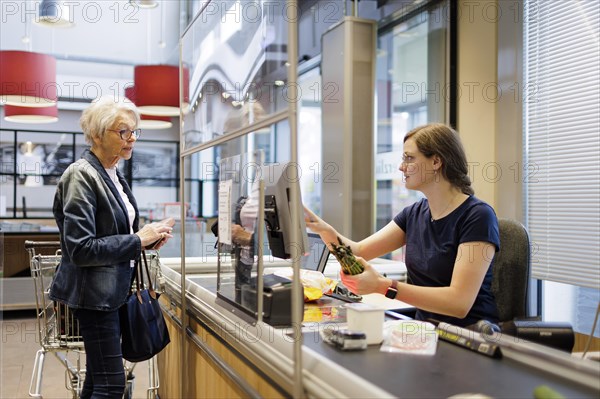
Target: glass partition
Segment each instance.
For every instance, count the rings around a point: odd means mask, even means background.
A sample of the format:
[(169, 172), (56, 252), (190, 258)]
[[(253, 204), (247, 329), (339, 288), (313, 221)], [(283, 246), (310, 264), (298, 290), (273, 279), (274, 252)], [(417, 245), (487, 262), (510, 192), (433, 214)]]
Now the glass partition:
[[(217, 209), (218, 255), (217, 299), (219, 304), (230, 303), (244, 312), (231, 311), (240, 317), (242, 312), (249, 315), (252, 323), (263, 322), (263, 306), (262, 245), (256, 245), (262, 240), (264, 219), (261, 207), (267, 197), (259, 195), (262, 180), (256, 174), (259, 165), (278, 161), (286, 160), (293, 165), (290, 177), (297, 177), (297, 105), (299, 93), (297, 82), (298, 52), (297, 29), (298, 5), (295, 0), (249, 1), (212, 1), (204, 3), (202, 9), (184, 33), (180, 42), (180, 102), (182, 110), (180, 140), (182, 197)], [(284, 246), (292, 255), (295, 275), (284, 311), (288, 320), (299, 325), (302, 321), (302, 307), (290, 304), (302, 305), (302, 288), (299, 275), (300, 254), (304, 248), (288, 248), (297, 239), (302, 220), (295, 211), (301, 212), (299, 184), (292, 184), (277, 201), (286, 209), (290, 236)], [(294, 339), (294, 390), (301, 391), (301, 351), (302, 339)], [(207, 181), (218, 175), (217, 194), (187, 191), (194, 189), (193, 179), (199, 177)], [(181, 306), (186, 309), (186, 261), (183, 257), (181, 264)], [(187, 255), (187, 226), (183, 225), (184, 251)], [(202, 281), (200, 285), (211, 291), (210, 281)], [(182, 347), (185, 352), (186, 341), (182, 338)], [(183, 369), (187, 360), (182, 359)]]
[(270, 116), (286, 109), (291, 100), (287, 82), (287, 19), (285, 1), (256, 2), (252, 1), (220, 1), (208, 3), (203, 11), (191, 25), (182, 38), (182, 57), (183, 93), (189, 93), (189, 109), (184, 111), (181, 140), (184, 151), (264, 120)]
[(262, 151), (255, 151), (221, 159), (219, 167), (220, 171), (219, 187), (218, 246), (219, 262), (217, 288), (217, 295), (230, 301), (243, 308), (253, 315), (256, 310), (256, 290), (250, 292), (252, 278), (257, 275), (257, 251), (258, 223), (260, 204), (261, 199), (259, 195), (259, 184), (264, 157)]

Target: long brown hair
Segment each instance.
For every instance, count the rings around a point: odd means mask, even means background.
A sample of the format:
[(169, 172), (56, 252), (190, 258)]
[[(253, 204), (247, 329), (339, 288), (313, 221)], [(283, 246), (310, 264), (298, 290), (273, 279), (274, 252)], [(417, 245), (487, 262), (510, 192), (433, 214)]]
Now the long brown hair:
[(414, 139), (419, 151), (429, 158), (436, 155), (441, 159), (442, 163), (440, 170), (442, 176), (452, 184), (461, 190), (465, 194), (470, 195), (475, 194), (468, 176), (468, 165), (464, 149), (457, 132), (449, 126), (439, 123), (430, 123), (416, 128), (407, 133), (404, 139), (404, 143), (410, 138)]

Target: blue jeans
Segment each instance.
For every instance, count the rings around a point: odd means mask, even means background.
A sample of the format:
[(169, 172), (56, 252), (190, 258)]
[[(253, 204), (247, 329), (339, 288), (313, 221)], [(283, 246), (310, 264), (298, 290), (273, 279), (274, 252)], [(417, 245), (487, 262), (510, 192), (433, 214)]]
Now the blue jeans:
[(83, 309), (77, 309), (72, 311), (78, 320), (86, 354), (86, 375), (80, 399), (112, 398), (121, 399), (124, 393), (126, 380), (123, 363), (121, 344), (121, 335), (118, 310), (110, 311), (102, 311)]

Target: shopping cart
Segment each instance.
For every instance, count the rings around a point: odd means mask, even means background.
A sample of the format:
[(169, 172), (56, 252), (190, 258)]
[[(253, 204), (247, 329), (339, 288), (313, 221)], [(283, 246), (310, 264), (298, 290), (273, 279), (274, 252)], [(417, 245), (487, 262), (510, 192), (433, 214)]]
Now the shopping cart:
[[(60, 249), (60, 242), (43, 242), (25, 241), (25, 247), (29, 254), (31, 274), (34, 282), (39, 340), (41, 347), (36, 353), (29, 391), (29, 396), (41, 398), (41, 392), (44, 362), (47, 353), (53, 353), (65, 367), (65, 388), (72, 393), (72, 397), (76, 399), (80, 397), (85, 377), (85, 369), (82, 357), (85, 354), (83, 340), (80, 334), (78, 322), (66, 305), (50, 300), (48, 296), (50, 285), (61, 258)], [(152, 358), (149, 362), (149, 387), (147, 391), (147, 398), (152, 399), (156, 398), (159, 386), (156, 359)], [(133, 396), (134, 370), (136, 363), (124, 362), (124, 369), (126, 376), (126, 386), (124, 398), (128, 399)], [(150, 263), (152, 267), (151, 274), (158, 283), (155, 287), (161, 287), (159, 280), (162, 276), (157, 254), (152, 254), (155, 258)], [(43, 255), (39, 253), (42, 249), (46, 252), (54, 250), (54, 255)]]

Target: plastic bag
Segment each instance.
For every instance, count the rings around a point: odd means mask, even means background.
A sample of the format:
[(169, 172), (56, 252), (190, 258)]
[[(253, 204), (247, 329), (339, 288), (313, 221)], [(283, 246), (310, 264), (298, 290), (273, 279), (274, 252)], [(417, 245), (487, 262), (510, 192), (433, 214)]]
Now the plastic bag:
[(394, 320), (384, 322), (383, 338), (383, 342), (380, 350), (384, 352), (407, 353), (426, 355), (434, 355), (436, 352), (438, 336), (436, 328), (433, 324), (426, 322), (414, 320)]
[[(305, 302), (315, 301), (323, 296), (323, 294), (330, 293), (337, 283), (331, 279), (327, 278), (321, 273), (316, 271), (301, 269), (300, 274), (301, 281), (304, 289), (304, 298)], [(270, 273), (292, 280), (293, 278), (293, 269), (289, 266), (284, 268), (271, 268), (265, 269), (264, 274), (270, 274)]]

